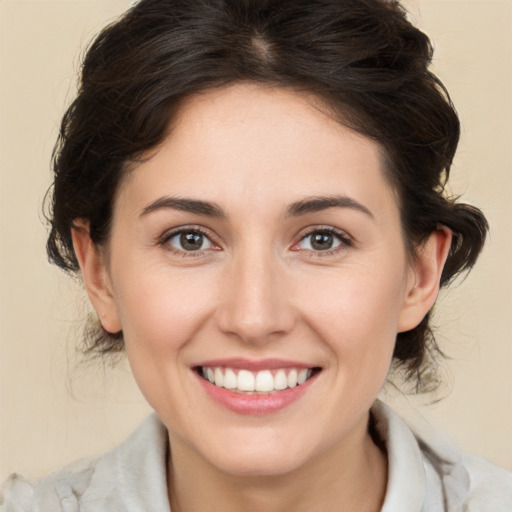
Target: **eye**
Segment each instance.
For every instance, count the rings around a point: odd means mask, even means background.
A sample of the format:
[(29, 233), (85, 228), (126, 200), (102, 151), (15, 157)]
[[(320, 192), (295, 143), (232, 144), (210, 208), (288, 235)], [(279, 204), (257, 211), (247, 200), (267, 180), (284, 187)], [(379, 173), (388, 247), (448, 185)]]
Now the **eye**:
[(311, 231), (301, 238), (301, 240), (292, 248), (295, 250), (306, 250), (318, 252), (334, 251), (345, 246), (349, 246), (352, 244), (350, 238), (342, 232), (340, 232), (332, 228), (323, 228)]
[(211, 240), (203, 233), (196, 229), (187, 229), (172, 233), (167, 238), (165, 242), (175, 250), (185, 252), (194, 252), (207, 250), (213, 247)]

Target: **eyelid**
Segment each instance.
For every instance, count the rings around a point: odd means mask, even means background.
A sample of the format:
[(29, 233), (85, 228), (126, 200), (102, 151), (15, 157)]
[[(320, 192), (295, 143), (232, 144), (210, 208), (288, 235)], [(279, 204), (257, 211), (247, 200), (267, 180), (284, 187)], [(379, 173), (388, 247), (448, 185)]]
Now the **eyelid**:
[[(167, 230), (156, 240), (158, 244), (166, 247), (169, 252), (189, 257), (200, 256), (212, 251), (218, 251), (222, 250), (214, 235), (209, 230), (194, 224), (174, 227)], [(353, 237), (343, 230), (327, 225), (318, 225), (305, 228), (295, 238), (297, 241), (291, 246), (291, 250), (297, 252), (307, 252), (315, 255), (315, 257), (329, 256), (342, 251), (354, 245), (354, 241)], [(209, 240), (213, 247), (194, 251), (181, 250), (172, 246), (168, 243), (171, 239), (183, 233), (189, 233), (194, 232), (199, 233)], [(296, 248), (300, 243), (309, 236), (319, 232), (332, 234), (339, 240), (339, 245), (331, 249), (320, 250)]]
[[(302, 231), (298, 236), (298, 241), (292, 245), (291, 249), (297, 251), (297, 252), (302, 251), (311, 253), (318, 257), (331, 255), (344, 250), (354, 245), (354, 239), (346, 231), (326, 225), (320, 225), (316, 226), (311, 226)], [(340, 243), (338, 246), (331, 249), (320, 250), (316, 251), (311, 249), (295, 249), (304, 239), (318, 232), (331, 234), (337, 238)]]
[[(191, 257), (203, 255), (208, 252), (221, 250), (219, 245), (215, 240), (210, 231), (198, 225), (183, 225), (166, 230), (162, 235), (158, 237), (157, 242), (160, 245), (164, 246), (169, 252), (182, 255), (183, 256), (191, 256)], [(194, 232), (202, 234), (212, 245), (212, 247), (195, 251), (191, 251), (181, 250), (170, 245), (169, 242), (172, 238), (184, 233), (191, 233)]]

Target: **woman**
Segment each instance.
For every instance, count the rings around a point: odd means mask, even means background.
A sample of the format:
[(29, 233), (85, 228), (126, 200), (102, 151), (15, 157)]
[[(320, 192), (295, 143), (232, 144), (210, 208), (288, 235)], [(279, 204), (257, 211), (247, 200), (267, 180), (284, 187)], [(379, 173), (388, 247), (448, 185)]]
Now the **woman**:
[(449, 453), (414, 436), (402, 421), (376, 399), (392, 365), (420, 389), (432, 387), (432, 358), (438, 351), (427, 322), (439, 288), (473, 265), (484, 242), (487, 223), (479, 210), (446, 198), (442, 193), (459, 136), (459, 122), (442, 84), (428, 70), (432, 50), (427, 37), (408, 23), (399, 5), (378, 0), (338, 1), (143, 1), (99, 35), (85, 58), (79, 94), (64, 118), (54, 161), (55, 178), (48, 250), (52, 260), (67, 271), (80, 272), (100, 321), (89, 330), (90, 350), (106, 354), (126, 350), (137, 383), (156, 413), (124, 445), (96, 460), (77, 463), (32, 485), (14, 476), (7, 486), (4, 510), (205, 510), (350, 510), (371, 511), (506, 510), (512, 498), (512, 477), (480, 460)]

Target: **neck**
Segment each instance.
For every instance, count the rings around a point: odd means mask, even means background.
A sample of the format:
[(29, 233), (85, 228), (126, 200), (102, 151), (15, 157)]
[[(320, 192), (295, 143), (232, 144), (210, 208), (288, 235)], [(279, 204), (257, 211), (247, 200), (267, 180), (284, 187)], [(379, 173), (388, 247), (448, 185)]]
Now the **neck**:
[(304, 466), (282, 475), (262, 476), (242, 476), (229, 474), (218, 470), (185, 445), (171, 439), (172, 458), (169, 462), (169, 487), (171, 512), (204, 512), (206, 503), (210, 512), (227, 512), (244, 510), (244, 512), (282, 512), (291, 510), (298, 512), (317, 510), (324, 512), (346, 512), (356, 510), (360, 512), (380, 512), (384, 498), (387, 480), (387, 462), (385, 454), (374, 444), (366, 427), (364, 430), (310, 461)]

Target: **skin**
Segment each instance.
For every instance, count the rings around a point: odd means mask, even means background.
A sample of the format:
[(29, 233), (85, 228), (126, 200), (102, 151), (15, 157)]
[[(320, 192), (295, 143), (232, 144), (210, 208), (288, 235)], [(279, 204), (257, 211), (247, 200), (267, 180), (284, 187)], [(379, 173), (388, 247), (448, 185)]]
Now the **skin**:
[[(168, 470), (172, 511), (203, 511), (205, 502), (212, 511), (352, 510), (379, 511), (385, 495), (387, 461), (367, 432), (369, 409), (386, 379), (397, 333), (416, 327), (435, 301), (451, 235), (447, 229), (435, 230), (413, 260), (405, 250), (396, 195), (384, 176), (380, 145), (335, 122), (310, 99), (289, 91), (245, 84), (212, 91), (188, 99), (165, 141), (124, 179), (116, 196), (111, 237), (106, 251), (92, 245), (85, 220), (74, 233), (75, 248), (91, 300), (107, 331), (123, 330), (127, 354), (138, 385), (169, 431), (172, 458)], [(213, 401), (202, 388), (192, 367), (203, 360), (237, 357), (258, 361), (267, 358), (290, 359), (323, 369), (300, 399), (278, 412), (261, 416), (238, 414)], [(212, 202), (224, 213), (221, 217), (162, 206), (162, 197)], [(345, 204), (291, 216), (290, 205), (316, 197), (345, 197)], [(185, 251), (173, 229), (202, 230), (206, 235), (200, 251)], [(316, 250), (311, 244), (311, 231), (336, 229), (331, 250)]]

